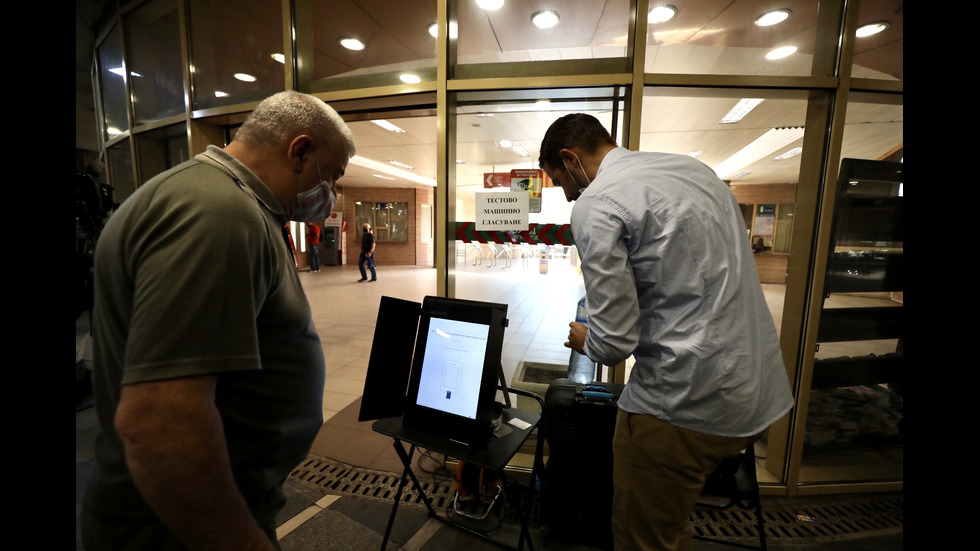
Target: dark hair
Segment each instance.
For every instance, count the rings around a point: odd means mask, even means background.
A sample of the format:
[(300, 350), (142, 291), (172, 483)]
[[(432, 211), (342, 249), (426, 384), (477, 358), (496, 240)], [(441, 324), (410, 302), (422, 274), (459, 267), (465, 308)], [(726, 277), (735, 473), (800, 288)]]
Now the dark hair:
[(562, 161), (559, 155), (559, 150), (579, 147), (589, 153), (594, 153), (601, 147), (607, 145), (617, 145), (605, 127), (593, 116), (580, 113), (576, 113), (563, 116), (554, 122), (547, 131), (542, 141), (539, 154), (539, 166), (557, 167), (561, 165)]

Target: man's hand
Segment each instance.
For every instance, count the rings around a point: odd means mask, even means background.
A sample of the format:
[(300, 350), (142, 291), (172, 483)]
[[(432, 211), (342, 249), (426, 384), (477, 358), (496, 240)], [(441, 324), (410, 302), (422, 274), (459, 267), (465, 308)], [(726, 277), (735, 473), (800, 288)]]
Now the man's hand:
[(574, 349), (581, 354), (585, 355), (584, 348), (584, 344), (588, 331), (588, 327), (581, 323), (573, 321), (569, 323), (570, 330), (569, 331), (568, 339), (564, 344), (564, 346)]
[(126, 461), (140, 493), (161, 519), (190, 549), (271, 550), (275, 548), (269, 537), (259, 526), (233, 481), (221, 419), (213, 401), (218, 377), (190, 377), (186, 378), (127, 385), (123, 386), (115, 420), (116, 429), (124, 444)]

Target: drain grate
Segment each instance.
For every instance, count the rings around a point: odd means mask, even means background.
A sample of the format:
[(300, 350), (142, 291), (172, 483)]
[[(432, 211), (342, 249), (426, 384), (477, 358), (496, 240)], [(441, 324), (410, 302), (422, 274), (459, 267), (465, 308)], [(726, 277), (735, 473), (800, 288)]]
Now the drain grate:
[[(793, 498), (763, 497), (763, 514), (767, 540), (778, 542), (830, 541), (903, 532), (903, 493), (894, 493), (799, 497)], [(401, 474), (356, 467), (324, 458), (310, 456), (290, 474), (290, 479), (334, 493), (388, 502), (393, 500), (401, 479)], [(759, 541), (754, 512), (735, 508), (721, 511), (697, 507), (691, 517), (695, 535), (750, 544)], [(456, 489), (455, 479), (447, 473), (441, 477), (425, 474), (418, 478), (435, 511), (442, 511), (451, 506)], [(424, 507), (421, 495), (408, 480), (402, 494), (402, 504)], [(501, 513), (501, 521), (517, 522), (517, 509), (508, 499)], [(536, 494), (531, 502), (530, 521), (532, 526), (540, 525), (540, 504)]]

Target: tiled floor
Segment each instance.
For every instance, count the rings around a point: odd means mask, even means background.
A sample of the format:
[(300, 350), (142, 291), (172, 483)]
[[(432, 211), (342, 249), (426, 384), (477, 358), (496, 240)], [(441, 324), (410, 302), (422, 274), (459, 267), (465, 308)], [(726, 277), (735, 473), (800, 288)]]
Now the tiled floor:
[[(380, 299), (384, 295), (416, 301), (436, 292), (436, 274), (434, 268), (378, 266), (378, 282), (359, 283), (356, 266), (324, 267), (318, 273), (300, 272), (300, 277), (308, 295), (325, 353), (327, 377), (323, 397), (325, 423), (312, 449), (312, 455), (364, 468), (392, 473), (402, 471), (389, 439), (372, 432), (369, 423), (359, 423), (355, 418), (365, 379)], [(566, 364), (569, 350), (563, 347), (569, 320), (573, 319), (576, 302), (584, 292), (581, 277), (567, 259), (551, 260), (547, 273), (542, 273), (536, 260), (525, 265), (518, 260), (509, 268), (473, 265), (472, 257), (460, 266), (456, 276), (456, 297), (509, 304), (509, 323), (503, 353), (505, 375), (510, 383), (520, 361)], [(290, 500), (282, 514), (281, 543), (285, 551), (333, 549), (378, 549), (390, 511), (388, 502), (334, 495), (290, 481), (286, 487)], [(393, 549), (437, 551), (464, 548), (475, 551), (492, 547), (459, 530), (446, 530), (441, 523), (428, 518), (423, 508), (401, 506), (392, 535)], [(92, 409), (80, 409), (76, 415), (76, 509), (85, 483), (91, 458), (91, 440), (94, 430)], [(900, 533), (876, 539), (861, 539), (862, 545), (836, 544), (825, 549), (901, 549), (902, 538)], [(91, 360), (84, 330), (76, 324), (76, 349), (79, 356)], [(574, 550), (575, 546), (555, 544), (535, 534), (535, 549)], [(767, 296), (776, 315), (781, 310), (782, 288), (767, 288)], [(714, 550), (716, 545), (697, 542), (696, 550)], [(818, 543), (808, 549), (824, 549)], [(769, 549), (787, 549), (776, 544)]]

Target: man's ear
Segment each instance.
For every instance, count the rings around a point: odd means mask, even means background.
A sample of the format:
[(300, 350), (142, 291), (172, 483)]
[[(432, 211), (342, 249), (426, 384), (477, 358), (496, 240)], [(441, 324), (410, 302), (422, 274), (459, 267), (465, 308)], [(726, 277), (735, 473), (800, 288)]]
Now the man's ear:
[(290, 167), (297, 174), (303, 171), (304, 164), (307, 160), (307, 156), (312, 155), (312, 147), (313, 141), (308, 135), (300, 135), (293, 139), (289, 144), (287, 152), (287, 156)]
[(575, 152), (570, 149), (561, 149), (558, 153), (559, 157), (566, 163), (571, 163), (573, 168), (577, 163), (578, 158)]

